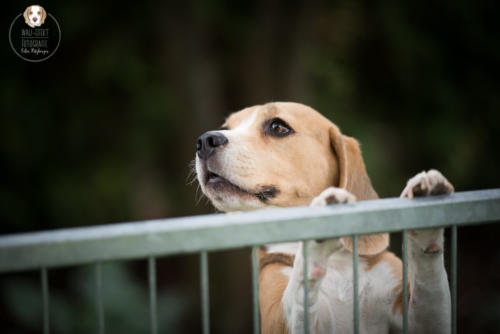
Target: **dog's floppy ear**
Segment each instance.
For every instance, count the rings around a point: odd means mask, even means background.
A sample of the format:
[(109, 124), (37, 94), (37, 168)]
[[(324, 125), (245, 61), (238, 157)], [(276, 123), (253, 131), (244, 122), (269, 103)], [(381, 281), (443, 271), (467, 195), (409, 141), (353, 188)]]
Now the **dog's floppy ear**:
[(378, 199), (378, 195), (373, 188), (370, 180), (367, 174), (358, 142), (353, 138), (342, 135), (337, 126), (333, 125), (330, 129), (330, 139), (332, 147), (337, 157), (339, 181), (338, 187), (343, 188), (355, 195), (358, 200)]
[(29, 20), (29, 13), (31, 6), (28, 6), (24, 12), (23, 15), (25, 19), (25, 23), (29, 24), (30, 23)]
[(41, 24), (43, 24), (46, 18), (47, 14), (44, 8), (40, 6), (40, 7), (42, 14), (41, 20)]
[[(332, 124), (329, 133), (332, 148), (337, 158), (339, 184), (337, 186), (345, 189), (356, 196), (358, 200), (378, 199), (378, 195), (373, 188), (364, 164), (359, 144), (354, 138), (343, 135), (340, 131), (338, 127)], [(372, 255), (377, 254), (385, 250), (389, 244), (389, 236), (387, 232), (382, 234), (364, 235), (358, 237), (358, 250), (360, 255)], [(345, 248), (352, 252), (352, 237), (344, 237), (343, 239)]]

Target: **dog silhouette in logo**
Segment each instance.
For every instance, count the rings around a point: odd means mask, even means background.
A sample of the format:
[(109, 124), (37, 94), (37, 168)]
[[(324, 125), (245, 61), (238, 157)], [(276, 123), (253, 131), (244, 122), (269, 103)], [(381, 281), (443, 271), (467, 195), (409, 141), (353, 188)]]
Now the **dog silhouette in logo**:
[(38, 5), (32, 5), (28, 7), (27, 7), (23, 15), (25, 19), (26, 24), (33, 28), (41, 26), (44, 22), (47, 16), (46, 12), (43, 7), (42, 7)]

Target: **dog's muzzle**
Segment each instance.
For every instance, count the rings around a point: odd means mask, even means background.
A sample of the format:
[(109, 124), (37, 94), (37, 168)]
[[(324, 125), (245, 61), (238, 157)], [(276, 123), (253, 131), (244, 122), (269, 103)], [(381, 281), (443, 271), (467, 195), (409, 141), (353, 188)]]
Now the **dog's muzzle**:
[(214, 131), (209, 131), (200, 136), (197, 140), (196, 146), (197, 150), (197, 154), (199, 158), (204, 160), (208, 159), (212, 155), (213, 155), (216, 150), (216, 148), (224, 145), (228, 143), (228, 139), (222, 134), (218, 132)]

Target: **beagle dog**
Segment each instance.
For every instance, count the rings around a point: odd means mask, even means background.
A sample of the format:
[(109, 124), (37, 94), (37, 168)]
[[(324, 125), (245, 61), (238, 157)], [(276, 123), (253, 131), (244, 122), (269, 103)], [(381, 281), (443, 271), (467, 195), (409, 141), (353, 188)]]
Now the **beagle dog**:
[(46, 12), (43, 7), (42, 7), (38, 5), (31, 5), (26, 8), (23, 15), (25, 19), (26, 24), (32, 28), (36, 27), (40, 27), (45, 21), (47, 15)]
[[(311, 108), (302, 104), (278, 102), (250, 107), (230, 115), (219, 130), (204, 133), (197, 141), (196, 172), (201, 189), (217, 209), (224, 212), (254, 210), (272, 207), (340, 205), (358, 200), (370, 200), (378, 198), (367, 174), (358, 142), (354, 138), (343, 135), (337, 126)], [(262, 333), (304, 333), (304, 275), (308, 276), (309, 288), (310, 333), (353, 333), (352, 241), (350, 237), (307, 242), (309, 254), (308, 274), (303, 271), (303, 242), (265, 245), (260, 250), (259, 292), (261, 316)], [(449, 333), (451, 329), (450, 313), (451, 309), (450, 292), (443, 260), (443, 229), (409, 231), (408, 249), (409, 297), (405, 302), (402, 297), (402, 261), (388, 250), (389, 237), (388, 233), (360, 236), (358, 250), (360, 333), (397, 333), (402, 331), (402, 303), (408, 303), (410, 333)], [(454, 192), (453, 187), (441, 173), (435, 170), (419, 173), (409, 180), (400, 196), (409, 198)]]

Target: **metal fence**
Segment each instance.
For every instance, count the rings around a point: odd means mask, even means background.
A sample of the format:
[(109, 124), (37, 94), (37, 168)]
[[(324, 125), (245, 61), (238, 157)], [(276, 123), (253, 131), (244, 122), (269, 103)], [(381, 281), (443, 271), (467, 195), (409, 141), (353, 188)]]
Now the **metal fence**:
[[(456, 334), (457, 293), (457, 226), (476, 224), (500, 220), (500, 189), (456, 193), (449, 196), (435, 196), (411, 200), (394, 198), (325, 207), (275, 209), (229, 215), (219, 214), (148, 221), (10, 235), (0, 237), (0, 273), (34, 270), (40, 270), (43, 310), (43, 333), (50, 333), (49, 312), (49, 273), (52, 268), (74, 265), (95, 264), (97, 324), (100, 334), (105, 332), (102, 296), (101, 263), (105, 261), (138, 259), (143, 258), (148, 260), (150, 303), (150, 323), (151, 333), (157, 334), (156, 256), (200, 252), (200, 265), (203, 333), (209, 333), (210, 323), (208, 275), (208, 252), (218, 250), (246, 247), (252, 247), (252, 264), (254, 333), (259, 333), (260, 329), (258, 294), (258, 246), (263, 244), (346, 236), (353, 236), (354, 243), (353, 262), (353, 328), (355, 333), (359, 333), (359, 319), (357, 249), (359, 235), (386, 232), (402, 232), (403, 284), (403, 301), (407, 301), (407, 230), (423, 228), (451, 227), (451, 262), (452, 332)], [(408, 304), (403, 302), (403, 331), (408, 332)], [(306, 330), (309, 322), (307, 288), (304, 295)], [(305, 273), (308, 261), (304, 261)], [(307, 246), (304, 255), (307, 259)]]

